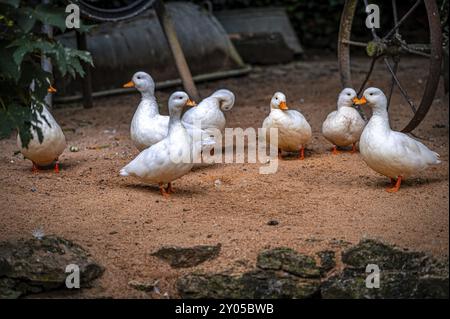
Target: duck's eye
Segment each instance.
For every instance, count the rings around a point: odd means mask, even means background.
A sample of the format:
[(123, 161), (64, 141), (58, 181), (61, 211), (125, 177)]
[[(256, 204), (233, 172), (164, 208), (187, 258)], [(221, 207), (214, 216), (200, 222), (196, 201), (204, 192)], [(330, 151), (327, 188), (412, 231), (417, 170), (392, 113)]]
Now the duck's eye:
[(346, 94), (349, 96), (351, 96), (351, 94), (349, 93)]

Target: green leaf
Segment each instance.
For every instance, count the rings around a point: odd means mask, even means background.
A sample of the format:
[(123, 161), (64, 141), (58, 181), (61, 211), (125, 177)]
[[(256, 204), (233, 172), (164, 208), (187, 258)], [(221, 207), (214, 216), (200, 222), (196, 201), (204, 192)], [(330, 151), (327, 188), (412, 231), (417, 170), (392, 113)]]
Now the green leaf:
[(13, 79), (16, 83), (20, 76), (19, 67), (18, 65), (17, 65), (12, 57), (12, 54), (14, 50), (11, 48), (6, 48), (5, 42), (4, 41), (0, 41), (0, 73), (8, 78)]
[(63, 8), (59, 8), (46, 4), (42, 4), (37, 6), (35, 10), (34, 15), (38, 20), (45, 24), (52, 25), (58, 27), (63, 33), (67, 27), (65, 22), (66, 16), (65, 12)]
[(34, 10), (30, 8), (23, 8), (23, 10), (19, 12), (17, 19), (17, 22), (20, 28), (26, 33), (30, 32), (34, 26), (36, 22), (36, 18), (34, 15)]
[(20, 0), (0, 0), (0, 4), (5, 4), (11, 6), (15, 8), (18, 8), (20, 3)]

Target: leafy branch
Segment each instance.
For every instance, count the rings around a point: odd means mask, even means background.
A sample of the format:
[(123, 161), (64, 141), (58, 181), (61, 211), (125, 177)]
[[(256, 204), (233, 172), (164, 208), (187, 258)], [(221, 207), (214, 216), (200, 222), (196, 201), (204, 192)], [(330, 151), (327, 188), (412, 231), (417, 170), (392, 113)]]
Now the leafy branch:
[[(73, 78), (77, 75), (83, 77), (85, 73), (82, 66), (82, 62), (92, 65), (92, 58), (89, 52), (68, 48), (40, 31), (43, 24), (53, 26), (57, 32), (64, 32), (66, 28), (66, 15), (64, 6), (60, 6), (40, 4), (34, 7), (27, 5), (31, 1), (11, 0), (0, 0), (0, 138), (8, 137), (15, 129), (19, 132), (23, 145), (27, 145), (32, 137), (31, 129), (36, 130), (40, 141), (42, 142), (42, 133), (38, 126), (39, 120), (38, 115), (42, 113), (48, 87), (53, 81), (53, 75), (41, 69), (41, 57), (50, 58), (54, 67), (59, 71), (62, 76), (69, 75)], [(76, 31), (81, 32), (88, 31), (89, 27), (83, 25)], [(33, 82), (33, 91), (29, 88)]]

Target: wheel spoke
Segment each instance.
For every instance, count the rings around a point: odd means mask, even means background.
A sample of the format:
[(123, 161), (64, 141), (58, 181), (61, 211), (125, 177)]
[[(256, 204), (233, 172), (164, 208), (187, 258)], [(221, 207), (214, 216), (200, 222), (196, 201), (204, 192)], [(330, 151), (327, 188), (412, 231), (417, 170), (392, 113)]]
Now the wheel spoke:
[(432, 57), (431, 56), (430, 54), (414, 49), (407, 45), (402, 45), (401, 47), (403, 51), (407, 52), (414, 55), (422, 56), (428, 58)]
[(341, 42), (345, 44), (351, 45), (354, 46), (366, 48), (367, 47), (367, 43), (355, 41), (349, 40), (342, 40)]
[(386, 39), (392, 36), (398, 29), (403, 23), (414, 11), (419, 5), (420, 4), (422, 0), (417, 0), (416, 2), (402, 18), (395, 24), (394, 28), (387, 33), (386, 36), (383, 37), (383, 39)]
[[(392, 0), (392, 6), (394, 22), (394, 28), (398, 23), (398, 16), (396, 0)], [(395, 31), (397, 35), (399, 32), (398, 27)]]
[[(378, 36), (374, 27), (372, 27), (371, 30), (372, 35), (374, 39), (379, 39), (379, 36)], [(366, 8), (367, 8), (369, 4), (368, 5), (368, 0), (364, 0), (365, 9)]]
[(412, 100), (408, 95), (406, 91), (401, 85), (396, 74), (396, 69), (394, 73), (394, 71), (389, 62), (387, 58), (385, 56), (384, 61), (385, 63), (392, 76), (392, 78), (395, 83), (399, 89), (401, 93), (406, 100), (410, 106), (414, 113), (416, 113), (416, 108), (413, 101)]
[[(393, 76), (392, 76), (390, 89), (389, 92), (387, 100), (387, 109), (389, 110), (390, 103), (394, 89), (395, 84), (395, 80)], [(395, 61), (392, 70), (394, 72), (392, 73), (396, 75), (398, 68), (398, 61)]]

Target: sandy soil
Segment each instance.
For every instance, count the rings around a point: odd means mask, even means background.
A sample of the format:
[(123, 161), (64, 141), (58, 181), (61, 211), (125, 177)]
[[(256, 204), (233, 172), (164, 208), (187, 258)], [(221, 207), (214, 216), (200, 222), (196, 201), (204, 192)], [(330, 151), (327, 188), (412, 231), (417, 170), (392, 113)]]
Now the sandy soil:
[[(106, 272), (94, 288), (67, 295), (73, 297), (117, 297), (157, 298), (161, 296), (137, 291), (128, 286), (128, 281), (160, 279), (160, 291), (176, 297), (173, 285), (179, 275), (193, 271), (225, 271), (238, 272), (254, 265), (256, 255), (262, 248), (288, 246), (302, 252), (313, 253), (324, 248), (342, 250), (346, 242), (355, 243), (364, 237), (377, 238), (411, 249), (425, 251), (438, 256), (447, 256), (449, 236), (448, 123), (448, 99), (440, 88), (427, 118), (415, 132), (432, 149), (441, 154), (443, 164), (412, 177), (403, 184), (399, 193), (391, 194), (384, 191), (389, 181), (368, 168), (359, 155), (344, 153), (334, 157), (329, 151), (331, 145), (320, 135), (321, 123), (329, 112), (333, 110), (340, 87), (335, 57), (324, 57), (282, 66), (259, 67), (249, 76), (198, 85), (203, 97), (220, 88), (230, 88), (237, 96), (235, 107), (227, 114), (228, 127), (259, 127), (269, 110), (269, 100), (276, 90), (286, 92), (290, 107), (301, 110), (313, 127), (313, 139), (304, 162), (291, 157), (281, 162), (275, 175), (259, 175), (260, 164), (227, 164), (198, 169), (174, 183), (177, 193), (167, 200), (161, 197), (156, 187), (118, 176), (118, 171), (138, 153), (129, 138), (129, 123), (140, 97), (136, 94), (96, 100), (95, 109), (83, 110), (80, 105), (64, 106), (55, 110), (55, 116), (65, 130), (69, 146), (79, 147), (79, 152), (65, 151), (61, 158), (61, 171), (58, 175), (49, 170), (31, 174), (31, 163), (18, 154), (14, 136), (0, 142), (0, 181), (2, 185), (0, 196), (0, 240), (31, 236), (33, 229), (42, 228), (46, 234), (54, 234), (73, 240), (88, 249), (99, 262), (106, 267)], [(188, 246), (222, 243), (222, 250), (219, 258), (190, 269), (176, 270), (149, 254), (164, 245)], [(427, 67), (419, 60), (403, 61), (400, 77), (407, 80), (407, 89), (414, 96), (420, 96)], [(397, 92), (393, 97), (392, 124), (398, 129), (411, 112)], [(387, 88), (388, 83), (383, 78), (384, 71), (380, 68), (374, 76), (371, 85)], [(170, 91), (156, 92), (160, 102), (165, 105)], [(367, 66), (363, 59), (357, 63), (360, 79)], [(272, 218), (280, 223), (276, 226), (266, 225)], [(220, 187), (215, 186), (216, 179), (221, 181)]]

